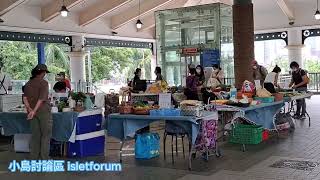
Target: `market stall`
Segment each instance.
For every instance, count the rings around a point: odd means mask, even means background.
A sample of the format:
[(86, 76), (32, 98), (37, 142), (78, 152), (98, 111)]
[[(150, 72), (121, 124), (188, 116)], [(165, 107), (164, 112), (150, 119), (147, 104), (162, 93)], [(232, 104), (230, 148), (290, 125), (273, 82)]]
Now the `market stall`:
[[(104, 150), (104, 141), (105, 134), (102, 128), (102, 119), (103, 121), (102, 109), (94, 109), (81, 112), (60, 112), (52, 113), (52, 134), (51, 138), (59, 142), (67, 143), (68, 147), (67, 153), (68, 157), (81, 157), (85, 156), (103, 154)], [(8, 136), (13, 136), (19, 134), (21, 138), (28, 140), (29, 139), (25, 137), (30, 137), (31, 131), (30, 123), (27, 119), (27, 114), (24, 112), (4, 112), (0, 114), (0, 126), (2, 127), (3, 135)], [(15, 138), (18, 141), (13, 143), (29, 143), (27, 142), (22, 142)], [(25, 151), (26, 152), (30, 151), (27, 148)], [(24, 146), (28, 148), (28, 144)]]
[[(194, 146), (195, 148), (197, 138), (199, 134), (200, 129), (199, 122), (202, 120), (209, 119), (218, 120), (217, 113), (207, 111), (202, 113), (204, 114), (200, 117), (192, 116), (183, 116), (179, 115), (175, 116), (165, 115), (160, 116), (146, 115), (121, 114), (113, 114), (109, 115), (108, 122), (108, 135), (116, 138), (120, 139), (121, 143), (120, 152), (120, 163), (122, 160), (122, 149), (123, 145), (126, 141), (135, 137), (137, 130), (141, 129), (149, 125), (153, 122), (158, 121), (165, 120), (175, 124), (176, 125), (183, 128), (188, 134), (189, 139), (189, 143), (192, 144), (191, 151), (194, 151)], [(189, 167), (191, 170), (191, 160), (192, 152), (189, 155)], [(215, 152), (218, 153), (218, 147), (215, 143)], [(218, 156), (221, 154), (217, 154)]]

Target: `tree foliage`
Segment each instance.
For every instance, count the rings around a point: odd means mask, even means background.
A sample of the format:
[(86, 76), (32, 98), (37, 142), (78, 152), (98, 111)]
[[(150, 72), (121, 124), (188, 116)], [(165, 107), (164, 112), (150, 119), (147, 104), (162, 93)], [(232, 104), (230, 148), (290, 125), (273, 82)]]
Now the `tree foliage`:
[(20, 80), (25, 80), (29, 79), (31, 70), (37, 63), (37, 53), (35, 45), (33, 43), (17, 42), (3, 41), (5, 42), (1, 42), (0, 47), (0, 56), (3, 62), (4, 66), (4, 70), (9, 74), (10, 74), (13, 79)]
[(308, 70), (308, 72), (313, 73), (319, 73), (320, 71), (320, 65), (319, 61), (314, 59), (309, 59), (311, 60), (306, 60), (305, 63), (306, 70)]
[[(151, 56), (151, 51), (146, 49), (123, 48), (111, 47), (94, 47), (91, 52), (92, 68), (92, 74), (94, 82), (104, 79), (120, 78), (124, 79), (133, 77), (133, 73), (137, 67), (145, 69), (143, 72), (146, 79), (151, 79)], [(5, 71), (9, 74), (16, 80), (28, 80), (30, 76), (30, 73), (37, 63), (37, 49), (35, 43), (27, 42), (22, 42), (2, 41), (0, 44), (0, 60), (3, 61)], [(69, 46), (58, 44), (46, 44), (45, 49), (46, 63), (49, 69), (52, 73), (52, 75), (56, 74), (60, 72), (64, 72), (68, 75), (70, 74), (69, 70), (70, 62), (66, 52), (69, 50)]]

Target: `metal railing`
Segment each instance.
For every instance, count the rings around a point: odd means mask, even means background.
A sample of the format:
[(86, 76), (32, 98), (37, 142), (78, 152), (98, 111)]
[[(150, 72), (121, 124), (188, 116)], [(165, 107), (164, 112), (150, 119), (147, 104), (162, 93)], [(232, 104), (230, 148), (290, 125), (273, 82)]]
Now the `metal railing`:
[[(320, 92), (320, 72), (318, 73), (308, 73), (308, 76), (310, 80), (310, 83), (308, 85), (308, 90), (314, 92)], [(224, 82), (226, 85), (231, 85), (235, 84), (235, 78), (226, 78), (225, 77)], [(280, 82), (278, 83), (285, 83), (283, 82), (287, 79), (291, 79), (291, 75), (287, 74), (280, 76)]]
[[(73, 87), (73, 91), (77, 92), (79, 91), (83, 92), (96, 94), (99, 93), (108, 93), (106, 92), (105, 92), (94, 84), (92, 83), (84, 82), (80, 82), (82, 83), (71, 83), (72, 87)], [(29, 81), (23, 80), (12, 80), (12, 91), (9, 93), (14, 94), (22, 94), (22, 86), (23, 86)], [(53, 91), (53, 87), (56, 82), (49, 81), (49, 90), (52, 91)]]
[(319, 92), (320, 88), (320, 73), (308, 73), (309, 79), (310, 79), (310, 83), (308, 85), (308, 90), (310, 91)]

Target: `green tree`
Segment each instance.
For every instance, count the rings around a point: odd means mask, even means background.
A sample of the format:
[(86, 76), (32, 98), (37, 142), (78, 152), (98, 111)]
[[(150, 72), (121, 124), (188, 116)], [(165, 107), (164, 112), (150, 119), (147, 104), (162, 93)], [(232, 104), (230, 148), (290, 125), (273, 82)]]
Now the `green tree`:
[(11, 75), (13, 79), (20, 80), (25, 80), (29, 79), (31, 70), (37, 63), (37, 53), (36, 48), (34, 43), (24, 42), (23, 42), (2, 41), (0, 44), (0, 57), (1, 57), (4, 64), (4, 68), (7, 73)]
[(52, 73), (56, 74), (60, 72), (67, 72), (65, 73), (69, 76), (70, 71), (69, 73), (70, 66), (69, 59), (66, 53), (68, 47), (64, 45), (49, 43), (51, 44), (46, 44), (45, 48), (46, 62), (47, 65), (49, 69)]
[(311, 60), (306, 60), (305, 63), (306, 70), (311, 73), (319, 73), (320, 71), (320, 65), (319, 61), (314, 59), (309, 59)]

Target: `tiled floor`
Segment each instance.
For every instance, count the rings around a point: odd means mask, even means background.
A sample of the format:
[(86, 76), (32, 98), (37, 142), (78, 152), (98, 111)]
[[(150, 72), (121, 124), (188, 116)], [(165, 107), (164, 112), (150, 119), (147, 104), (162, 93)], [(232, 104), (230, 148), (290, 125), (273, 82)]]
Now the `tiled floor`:
[[(46, 179), (57, 179), (61, 180), (75, 178), (78, 180), (95, 178), (96, 180), (102, 179), (111, 180), (115, 179), (142, 180), (148, 179), (153, 180), (177, 180), (175, 179), (184, 180), (210, 180), (214, 179), (221, 180), (270, 180), (274, 179), (285, 180), (297, 180), (320, 179), (320, 167), (316, 167), (311, 171), (298, 170), (289, 168), (275, 168), (270, 166), (281, 159), (288, 160), (310, 161), (320, 163), (320, 123), (318, 120), (320, 117), (320, 96), (315, 96), (308, 100), (308, 107), (312, 120), (310, 129), (308, 125), (307, 121), (296, 121), (297, 127), (295, 133), (288, 135), (283, 135), (278, 138), (273, 138), (261, 144), (254, 146), (248, 146), (246, 152), (242, 152), (240, 146), (226, 143), (221, 146), (223, 157), (220, 158), (211, 157), (207, 163), (200, 158), (193, 160), (193, 170), (188, 172), (187, 157), (184, 159), (182, 155), (181, 142), (179, 140), (179, 156), (175, 158), (175, 163), (171, 164), (171, 142), (171, 138), (168, 138), (167, 145), (167, 160), (163, 160), (163, 154), (158, 158), (150, 160), (139, 161), (135, 160), (133, 153), (133, 142), (127, 143), (123, 165), (123, 171), (119, 173), (74, 173), (24, 174), (20, 173), (14, 174), (7, 172), (8, 162), (14, 159), (20, 160), (26, 158), (28, 154), (15, 153), (9, 150), (8, 145), (0, 145), (0, 179), (32, 179), (37, 178)], [(101, 162), (117, 162), (118, 158), (116, 149), (119, 147), (119, 143), (115, 140), (109, 138), (106, 153), (106, 157), (91, 157), (84, 160), (93, 160)]]

